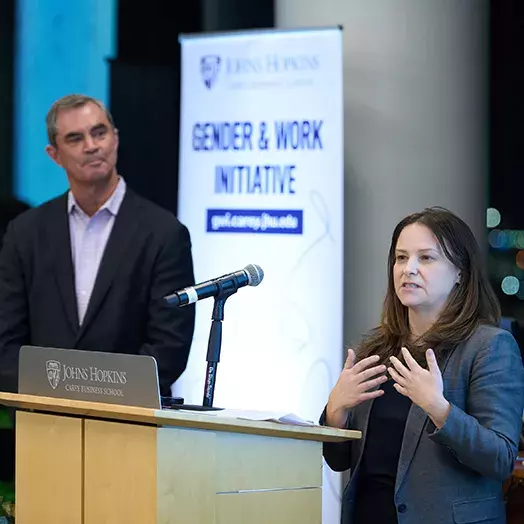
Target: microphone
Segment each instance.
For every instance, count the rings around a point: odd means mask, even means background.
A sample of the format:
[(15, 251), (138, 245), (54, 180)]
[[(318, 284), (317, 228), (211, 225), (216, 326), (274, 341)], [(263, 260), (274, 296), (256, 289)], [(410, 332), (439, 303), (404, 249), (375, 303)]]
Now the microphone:
[(197, 302), (199, 300), (218, 295), (222, 291), (226, 291), (235, 290), (246, 285), (253, 286), (258, 286), (263, 279), (264, 273), (260, 266), (253, 264), (249, 264), (243, 269), (196, 285), (192, 287), (185, 288), (163, 298), (169, 306), (183, 306)]

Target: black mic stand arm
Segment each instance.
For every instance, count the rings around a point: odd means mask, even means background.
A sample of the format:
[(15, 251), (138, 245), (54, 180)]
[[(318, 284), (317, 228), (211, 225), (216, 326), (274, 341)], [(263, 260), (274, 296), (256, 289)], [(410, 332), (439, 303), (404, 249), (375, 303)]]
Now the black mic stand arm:
[(218, 363), (220, 360), (220, 356), (222, 336), (222, 322), (224, 318), (224, 310), (225, 300), (238, 291), (238, 285), (235, 279), (234, 284), (232, 288), (225, 290), (221, 281), (216, 282), (219, 288), (218, 294), (214, 297), (214, 305), (212, 315), (212, 321), (208, 343), (206, 376), (205, 380), (203, 402), (203, 407), (213, 407), (213, 402), (217, 368)]

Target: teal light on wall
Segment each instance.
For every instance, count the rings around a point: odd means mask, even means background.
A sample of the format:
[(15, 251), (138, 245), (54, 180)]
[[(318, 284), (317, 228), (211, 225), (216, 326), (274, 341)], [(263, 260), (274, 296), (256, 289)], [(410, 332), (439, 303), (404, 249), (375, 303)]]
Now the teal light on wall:
[(45, 116), (54, 101), (64, 95), (72, 93), (80, 93), (95, 97), (107, 104), (109, 96), (109, 59), (114, 57), (116, 49), (116, 16), (117, 0), (18, 0), (16, 18), (16, 51), (14, 101), (14, 191), (16, 197), (32, 205), (37, 205), (54, 197), (67, 190), (67, 180), (64, 172), (53, 163), (44, 150), (47, 143)]

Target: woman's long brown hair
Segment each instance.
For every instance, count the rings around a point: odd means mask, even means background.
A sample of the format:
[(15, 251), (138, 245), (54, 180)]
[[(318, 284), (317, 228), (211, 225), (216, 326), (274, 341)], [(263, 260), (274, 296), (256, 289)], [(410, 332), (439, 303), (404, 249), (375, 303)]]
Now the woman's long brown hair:
[[(472, 232), (464, 221), (448, 210), (440, 207), (432, 207), (404, 218), (396, 227), (393, 233), (388, 258), (388, 286), (384, 301), (380, 324), (363, 339), (358, 351), (358, 360), (371, 355), (380, 355), (380, 362), (386, 362), (390, 356), (398, 354), (402, 346), (407, 347), (419, 363), (425, 363), (424, 351), (430, 347), (437, 352), (443, 348), (452, 347), (469, 338), (480, 324), (488, 324), (497, 325), (500, 318), (500, 304), (490, 284), (478, 245)], [(398, 238), (405, 227), (415, 223), (422, 224), (430, 229), (437, 239), (444, 254), (460, 270), (461, 280), (452, 290), (445, 306), (438, 319), (429, 331), (417, 340), (412, 341), (408, 318), (408, 309), (402, 305), (395, 292), (393, 277), (393, 269)]]

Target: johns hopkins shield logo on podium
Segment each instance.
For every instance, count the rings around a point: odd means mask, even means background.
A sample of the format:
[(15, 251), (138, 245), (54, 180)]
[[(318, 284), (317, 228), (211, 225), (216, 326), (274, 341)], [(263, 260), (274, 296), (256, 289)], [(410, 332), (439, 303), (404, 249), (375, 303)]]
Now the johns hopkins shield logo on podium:
[(47, 376), (49, 383), (53, 389), (56, 389), (59, 383), (60, 379), (60, 375), (61, 365), (59, 361), (55, 360), (46, 360), (46, 366)]
[(211, 89), (216, 81), (220, 70), (221, 58), (217, 55), (206, 55), (201, 57), (200, 62), (200, 70), (202, 79), (205, 85), (209, 89)]

